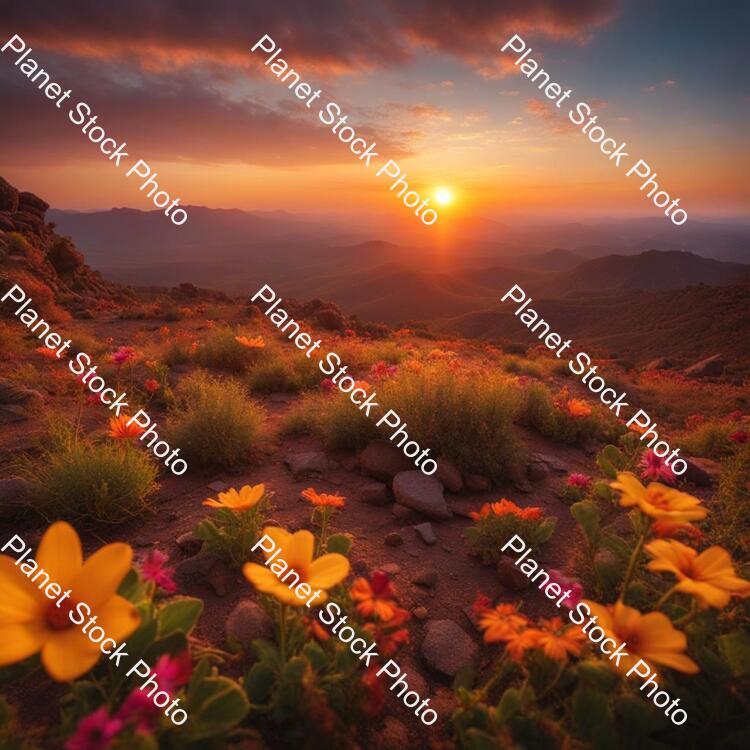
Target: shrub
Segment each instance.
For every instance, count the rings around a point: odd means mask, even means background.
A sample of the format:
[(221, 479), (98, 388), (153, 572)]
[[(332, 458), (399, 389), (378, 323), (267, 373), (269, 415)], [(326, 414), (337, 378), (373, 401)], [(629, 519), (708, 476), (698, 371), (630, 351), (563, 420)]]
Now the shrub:
[(171, 367), (188, 363), (191, 358), (191, 343), (185, 336), (177, 336), (171, 340), (161, 357), (162, 361), (167, 365)]
[(234, 331), (229, 328), (219, 328), (211, 331), (199, 345), (195, 353), (195, 360), (203, 367), (231, 372), (242, 372), (259, 357), (258, 350), (248, 349), (236, 341)]
[(288, 360), (280, 357), (271, 358), (252, 367), (248, 373), (247, 382), (251, 392), (262, 394), (285, 392), (297, 392), (301, 390), (319, 385), (321, 378), (321, 374), (315, 363), (303, 356), (299, 357), (292, 354)]
[(378, 429), (373, 419), (366, 416), (351, 402), (348, 396), (337, 391), (336, 394), (326, 399), (320, 411), (320, 419), (316, 422), (319, 433), (326, 447), (331, 450), (357, 450), (364, 447), (372, 440), (378, 436)]
[(725, 546), (741, 558), (747, 559), (750, 552), (750, 515), (747, 510), (750, 505), (750, 443), (740, 447), (736, 454), (726, 460), (719, 484), (717, 496), (708, 519), (712, 540)]
[(319, 394), (305, 394), (299, 401), (290, 407), (281, 419), (281, 432), (286, 435), (295, 436), (314, 434), (320, 432), (321, 418), (322, 420), (321, 410), (323, 403), (327, 403), (327, 398)]
[(516, 357), (510, 356), (503, 359), (503, 367), (507, 373), (519, 375), (523, 375), (540, 378), (543, 374), (539, 366), (527, 359), (523, 359)]
[(680, 438), (679, 443), (682, 449), (690, 455), (704, 457), (719, 458), (730, 454), (734, 445), (729, 439), (729, 435), (737, 430), (737, 423), (712, 419), (704, 422), (693, 431)]
[(537, 549), (549, 540), (557, 523), (555, 517), (545, 517), (541, 508), (537, 507), (521, 508), (514, 503), (503, 498), (498, 502), (484, 504), (480, 511), (471, 515), (475, 523), (465, 531), (465, 538), (470, 549), (486, 563), (497, 563), (503, 555), (502, 546), (517, 533), (531, 548)]
[(53, 428), (49, 447), (36, 457), (23, 459), (20, 465), (20, 474), (32, 484), (31, 501), (32, 507), (48, 520), (66, 519), (118, 524), (139, 516), (151, 509), (148, 500), (156, 489), (157, 465), (148, 453), (128, 443), (114, 445), (110, 443), (98, 444), (77, 439), (69, 428)]
[(187, 377), (178, 388), (176, 402), (167, 430), (170, 442), (180, 448), (182, 455), (194, 464), (205, 469), (225, 469), (243, 463), (259, 440), (264, 416), (263, 408), (249, 399), (241, 385), (232, 379), (220, 380), (201, 371)]

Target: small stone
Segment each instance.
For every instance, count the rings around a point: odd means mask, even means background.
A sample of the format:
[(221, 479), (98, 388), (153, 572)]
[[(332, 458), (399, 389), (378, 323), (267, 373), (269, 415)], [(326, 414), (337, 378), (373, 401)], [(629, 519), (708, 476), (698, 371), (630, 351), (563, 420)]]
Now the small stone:
[(400, 472), (406, 471), (414, 464), (394, 445), (380, 441), (372, 441), (359, 455), (357, 459), (357, 465), (364, 474), (380, 481), (388, 482)]
[(441, 549), (447, 553), (451, 553), (455, 550), (454, 549), (451, 545), (441, 544)]
[(208, 487), (211, 490), (216, 493), (225, 492), (229, 489), (229, 485), (222, 481), (218, 480), (209, 484)]
[(649, 362), (644, 366), (644, 370), (658, 370), (671, 369), (674, 367), (674, 363), (666, 357), (659, 357)]
[(418, 471), (405, 471), (396, 475), (393, 481), (393, 490), (398, 504), (408, 507), (432, 519), (437, 520), (450, 518), (452, 514), (443, 495), (443, 486), (439, 481)]
[(478, 651), (478, 647), (470, 636), (455, 622), (451, 620), (433, 620), (427, 623), (425, 637), (421, 646), (421, 654), (427, 664), (433, 669), (449, 677), (454, 677), (461, 668), (472, 663)]
[(240, 600), (227, 618), (225, 628), (227, 640), (235, 641), (241, 645), (244, 650), (250, 650), (252, 641), (262, 639), (269, 640), (273, 639), (274, 627), (273, 621), (262, 606), (251, 600)]
[(213, 566), (206, 576), (206, 580), (218, 597), (222, 597), (235, 587), (237, 576), (222, 560)]
[(547, 467), (559, 473), (568, 473), (568, 467), (563, 462), (553, 455), (541, 453), (535, 453), (530, 456), (531, 460), (543, 463), (547, 465)]
[(441, 482), (447, 491), (452, 492), (460, 492), (463, 487), (463, 482), (461, 474), (453, 463), (448, 458), (442, 457), (437, 460), (437, 469), (434, 476)]
[(415, 531), (427, 545), (433, 545), (437, 542), (437, 538), (430, 522), (427, 522), (413, 526)]
[(411, 747), (408, 730), (405, 724), (395, 718), (388, 716), (383, 720), (383, 727), (380, 731), (379, 736), (379, 745), (384, 748), (392, 748), (395, 750), (406, 750)]
[(464, 479), (467, 489), (473, 492), (483, 492), (491, 490), (491, 481), (487, 478), (483, 476), (474, 474), (464, 474)]
[(402, 536), (397, 532), (392, 532), (387, 534), (384, 540), (385, 545), (392, 547), (397, 547), (402, 545), (404, 541)]
[(687, 463), (687, 469), (679, 478), (699, 486), (709, 486), (718, 483), (722, 472), (722, 468), (721, 464), (710, 459), (690, 457), (685, 459)]
[(533, 482), (540, 482), (545, 480), (549, 476), (550, 472), (546, 464), (539, 462), (530, 462), (527, 467), (527, 477)]
[(199, 553), (203, 545), (203, 541), (195, 536), (193, 532), (189, 531), (176, 538), (176, 542), (182, 553), (189, 557), (191, 557)]
[(400, 573), (401, 568), (398, 564), (394, 563), (388, 563), (379, 567), (380, 570), (386, 573), (390, 576), (394, 576)]
[(718, 354), (704, 359), (685, 369), (684, 374), (689, 377), (699, 378), (706, 377), (718, 377), (722, 375), (727, 364), (726, 359), (720, 354)]
[(429, 615), (428, 609), (423, 606), (418, 606), (411, 611), (415, 619), (422, 621), (426, 619)]
[(213, 566), (220, 562), (220, 558), (214, 553), (204, 550), (202, 552), (177, 564), (175, 571), (175, 575), (183, 580), (187, 583), (191, 583), (195, 577), (203, 577), (207, 575)]
[(438, 572), (433, 568), (426, 568), (419, 571), (412, 577), (411, 582), (416, 585), (430, 589), (434, 588), (438, 582)]
[(360, 499), (364, 502), (371, 505), (380, 506), (387, 505), (391, 500), (387, 485), (381, 482), (373, 481), (362, 487), (359, 491)]
[(527, 588), (530, 582), (528, 578), (514, 565), (514, 561), (506, 555), (502, 555), (497, 565), (498, 578), (503, 586), (513, 591), (521, 591)]
[(328, 466), (327, 456), (322, 452), (318, 451), (291, 454), (284, 459), (284, 464), (288, 468), (295, 479), (303, 476), (315, 474), (320, 475), (327, 470)]

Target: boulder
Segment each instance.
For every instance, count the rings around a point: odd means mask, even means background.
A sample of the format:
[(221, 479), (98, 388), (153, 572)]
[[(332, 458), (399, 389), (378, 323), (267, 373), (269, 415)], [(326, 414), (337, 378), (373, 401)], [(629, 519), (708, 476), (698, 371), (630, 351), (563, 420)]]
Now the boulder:
[(17, 210), (34, 215), (43, 221), (47, 210), (49, 209), (49, 204), (34, 194), (27, 192), (18, 192), (18, 206)]
[(373, 441), (360, 453), (357, 459), (357, 465), (364, 474), (380, 481), (387, 482), (393, 479), (398, 473), (409, 470), (413, 465), (405, 455), (394, 445), (380, 441)]
[(309, 452), (297, 453), (287, 456), (284, 460), (284, 464), (288, 468), (295, 479), (304, 476), (314, 474), (321, 475), (328, 467), (328, 463), (325, 453), (318, 451), (311, 451)]
[(15, 225), (13, 221), (9, 212), (4, 211), (0, 211), (0, 231), (10, 232), (15, 231)]
[(473, 492), (483, 492), (491, 490), (491, 481), (487, 478), (480, 475), (472, 474), (464, 474), (464, 479), (467, 489)]
[(687, 468), (680, 478), (699, 486), (710, 486), (714, 484), (718, 484), (722, 471), (721, 464), (710, 459), (692, 457), (683, 459), (687, 462)]
[(452, 492), (460, 492), (463, 488), (463, 482), (461, 474), (454, 464), (448, 458), (442, 457), (437, 460), (437, 469), (434, 476), (441, 482), (447, 491)]
[(226, 619), (225, 630), (227, 640), (239, 643), (245, 651), (250, 650), (252, 641), (260, 639), (269, 640), (273, 639), (274, 627), (273, 621), (262, 606), (252, 600), (240, 600)]
[(394, 503), (392, 507), (392, 513), (395, 518), (401, 521), (413, 521), (418, 518), (417, 514), (411, 509), (397, 503)]
[(393, 490), (397, 503), (417, 511), (431, 519), (438, 520), (450, 518), (452, 514), (448, 507), (444, 497), (442, 484), (438, 480), (419, 471), (405, 471), (396, 475), (393, 481)]
[(478, 651), (478, 647), (470, 636), (455, 622), (451, 620), (433, 620), (427, 623), (425, 637), (421, 646), (421, 654), (426, 663), (433, 669), (442, 674), (449, 677), (454, 677), (461, 668), (472, 663)]
[(64, 273), (72, 271), (84, 264), (84, 256), (76, 250), (72, 243), (66, 238), (60, 238), (52, 247), (48, 254), (48, 259), (59, 273)]
[(720, 353), (702, 360), (685, 369), (683, 373), (687, 376), (696, 378), (709, 377), (718, 377), (722, 375), (727, 364), (726, 360)]
[(19, 194), (17, 190), (1, 177), (0, 178), (0, 211), (11, 213), (13, 213), (18, 210), (19, 202)]
[(532, 461), (527, 466), (526, 472), (529, 479), (533, 482), (540, 482), (545, 480), (549, 476), (550, 472), (549, 468), (545, 463), (538, 461)]
[(541, 453), (535, 453), (530, 456), (531, 461), (539, 462), (545, 464), (550, 469), (562, 474), (568, 473), (569, 467), (562, 461), (553, 455)]
[[(513, 559), (506, 555), (503, 555), (498, 562), (497, 567), (498, 577), (501, 583), (506, 588), (518, 592), (527, 588), (530, 583), (529, 578), (521, 572), (519, 568), (514, 565)], [(621, 517), (627, 518), (626, 515)]]
[(374, 481), (367, 484), (360, 489), (360, 499), (364, 502), (371, 505), (381, 506), (386, 505), (392, 501), (386, 484)]
[(645, 370), (658, 370), (671, 369), (674, 367), (674, 363), (669, 359), (665, 357), (659, 357), (647, 363), (644, 367)]

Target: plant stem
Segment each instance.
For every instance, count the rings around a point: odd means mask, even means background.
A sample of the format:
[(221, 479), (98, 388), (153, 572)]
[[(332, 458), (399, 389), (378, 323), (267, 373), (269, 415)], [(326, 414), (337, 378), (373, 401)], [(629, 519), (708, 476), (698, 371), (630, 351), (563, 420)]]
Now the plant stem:
[(483, 700), (483, 699), (489, 691), (501, 677), (505, 660), (505, 653), (503, 653), (498, 662), (496, 670), (490, 677), (482, 688), (478, 691), (477, 696), (478, 700)]
[(642, 550), (650, 528), (650, 522), (645, 520), (645, 526), (631, 555), (623, 582), (618, 601), (623, 602), (625, 597), (626, 591), (634, 572), (636, 564)]
[(675, 592), (676, 585), (665, 592), (660, 598), (655, 605), (654, 609), (659, 610), (670, 596)]
[(282, 662), (286, 664), (286, 604), (281, 603), (280, 606), (280, 650)]
[(683, 626), (688, 624), (694, 620), (698, 613), (697, 605), (695, 600), (692, 601), (691, 610), (687, 614), (678, 620), (674, 621), (673, 625), (678, 626)]

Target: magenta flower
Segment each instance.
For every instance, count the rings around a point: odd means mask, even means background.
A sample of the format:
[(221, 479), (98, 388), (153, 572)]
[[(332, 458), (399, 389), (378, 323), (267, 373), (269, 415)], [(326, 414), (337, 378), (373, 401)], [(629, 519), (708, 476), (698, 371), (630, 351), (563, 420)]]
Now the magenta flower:
[(320, 385), (324, 390), (329, 391), (334, 390), (336, 386), (331, 377), (327, 377), (322, 381)]
[(737, 422), (742, 421), (744, 415), (741, 410), (736, 410), (729, 413), (726, 418), (728, 420)]
[(136, 350), (134, 348), (127, 346), (121, 346), (112, 356), (112, 361), (119, 366), (133, 359), (137, 356)]
[(124, 723), (133, 726), (136, 732), (144, 734), (150, 734), (158, 723), (162, 710), (154, 704), (148, 693), (136, 688), (131, 691), (121, 706), (116, 717)]
[(567, 485), (570, 487), (574, 487), (582, 489), (587, 489), (591, 483), (591, 479), (588, 475), (581, 473), (570, 473), (567, 479)]
[(189, 652), (186, 650), (175, 656), (165, 654), (158, 659), (153, 668), (157, 681), (162, 689), (168, 692), (175, 692), (189, 681), (192, 674), (192, 661)]
[(730, 440), (734, 442), (743, 444), (747, 443), (750, 439), (750, 435), (747, 431), (741, 430), (737, 430), (728, 436)]
[(570, 589), (571, 593), (567, 598), (562, 601), (562, 606), (572, 610), (580, 603), (583, 595), (583, 589), (580, 583), (572, 579), (568, 578), (558, 570), (554, 569), (548, 570), (550, 583), (557, 583), (560, 587), (563, 594)]
[(121, 719), (109, 716), (106, 706), (103, 706), (79, 721), (75, 732), (64, 744), (65, 750), (104, 750), (123, 728), (123, 723)]
[(143, 579), (154, 582), (158, 587), (169, 593), (174, 593), (177, 589), (177, 585), (173, 579), (174, 569), (165, 567), (166, 562), (170, 559), (166, 553), (153, 549), (148, 555), (141, 565), (141, 574)]
[(648, 450), (642, 456), (639, 463), (641, 470), (641, 478), (653, 481), (663, 481), (672, 484), (675, 480), (675, 476), (672, 470), (666, 463), (663, 458), (656, 455), (653, 450)]
[(371, 376), (376, 379), (380, 379), (392, 376), (396, 374), (398, 370), (398, 367), (394, 365), (388, 365), (385, 361), (381, 360), (371, 366), (370, 371)]

